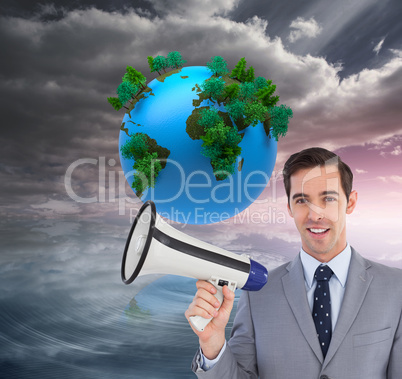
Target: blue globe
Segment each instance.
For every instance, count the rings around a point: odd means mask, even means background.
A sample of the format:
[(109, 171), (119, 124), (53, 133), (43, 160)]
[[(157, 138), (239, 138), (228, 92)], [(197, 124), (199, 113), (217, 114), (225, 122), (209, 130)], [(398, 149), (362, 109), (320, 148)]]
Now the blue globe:
[[(191, 224), (208, 224), (222, 221), (234, 216), (244, 210), (257, 199), (267, 185), (276, 161), (277, 144), (274, 138), (268, 138), (261, 122), (254, 127), (249, 126), (240, 133), (245, 133), (239, 145), (242, 150), (237, 162), (234, 174), (223, 180), (216, 179), (209, 159), (201, 154), (203, 140), (192, 140), (186, 131), (186, 122), (194, 109), (193, 100), (198, 100), (196, 85), (201, 85), (204, 80), (209, 78), (213, 75), (205, 66), (182, 67), (181, 71), (165, 78), (163, 82), (155, 79), (147, 85), (153, 90), (139, 101), (131, 112), (125, 114), (119, 138), (119, 150), (134, 133), (144, 133), (156, 141), (158, 145), (171, 150), (165, 168), (159, 173), (154, 188), (149, 188), (142, 193), (141, 200), (144, 202), (148, 200), (155, 202), (157, 211), (161, 216), (177, 222)], [(124, 159), (120, 153), (121, 164), (127, 180), (131, 187), (134, 179), (133, 159)], [(213, 106), (224, 112), (224, 105), (219, 106), (208, 100), (204, 100), (198, 107)]]

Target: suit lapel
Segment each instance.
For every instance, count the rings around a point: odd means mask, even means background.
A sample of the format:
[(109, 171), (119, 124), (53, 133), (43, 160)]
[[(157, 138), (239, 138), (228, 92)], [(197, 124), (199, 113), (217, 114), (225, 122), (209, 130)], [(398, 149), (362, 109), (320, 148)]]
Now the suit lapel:
[(367, 270), (371, 265), (365, 260), (352, 248), (352, 254), (348, 276), (345, 292), (338, 320), (334, 330), (328, 352), (324, 364), (324, 369), (335, 354), (349, 330), (355, 319), (361, 307), (372, 280), (372, 275)]
[(323, 357), (317, 336), (316, 329), (311, 314), (307, 299), (304, 275), (300, 257), (298, 254), (298, 257), (291, 262), (287, 267), (288, 273), (281, 277), (285, 295), (300, 328), (304, 336), (320, 362), (323, 363)]

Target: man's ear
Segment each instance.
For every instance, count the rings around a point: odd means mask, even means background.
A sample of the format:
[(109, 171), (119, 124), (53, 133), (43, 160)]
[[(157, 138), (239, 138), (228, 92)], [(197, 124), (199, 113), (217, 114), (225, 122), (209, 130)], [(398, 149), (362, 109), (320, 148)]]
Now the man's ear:
[(287, 209), (290, 216), (290, 217), (294, 218), (293, 217), (292, 211), (290, 207), (289, 202), (287, 204)]
[(358, 196), (357, 191), (353, 191), (350, 193), (349, 200), (347, 206), (346, 212), (347, 214), (351, 214), (355, 208), (356, 206)]

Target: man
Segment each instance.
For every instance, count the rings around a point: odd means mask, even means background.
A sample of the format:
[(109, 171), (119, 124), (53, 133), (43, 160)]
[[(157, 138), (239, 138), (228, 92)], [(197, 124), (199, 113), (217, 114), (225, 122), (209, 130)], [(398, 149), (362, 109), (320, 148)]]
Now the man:
[(230, 340), (225, 342), (225, 329), (233, 305), (234, 295), (227, 287), (223, 288), (224, 300), (218, 312), (214, 287), (208, 282), (198, 280), (196, 296), (186, 312), (187, 319), (191, 316), (214, 317), (203, 332), (193, 331), (199, 336), (200, 350), (195, 356), (192, 367), (199, 378), (244, 378), (279, 379), (293, 378), (304, 379), (358, 379), (402, 379), (402, 271), (369, 261), (360, 256), (346, 241), (346, 215), (353, 213), (357, 200), (357, 192), (352, 190), (353, 175), (349, 167), (333, 153), (321, 148), (311, 148), (292, 155), (284, 165), (284, 182), (288, 200), (288, 210), (300, 234), (302, 246), (300, 254), (291, 262), (270, 271), (266, 286), (259, 292), (242, 292), (239, 302)]

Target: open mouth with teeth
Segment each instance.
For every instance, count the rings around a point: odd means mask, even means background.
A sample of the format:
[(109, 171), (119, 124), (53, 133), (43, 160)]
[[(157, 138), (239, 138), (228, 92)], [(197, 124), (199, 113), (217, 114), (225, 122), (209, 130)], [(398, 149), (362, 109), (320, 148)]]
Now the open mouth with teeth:
[(321, 229), (315, 228), (307, 228), (308, 231), (312, 234), (316, 236), (322, 236), (326, 235), (329, 230), (330, 229), (325, 229), (319, 228)]

